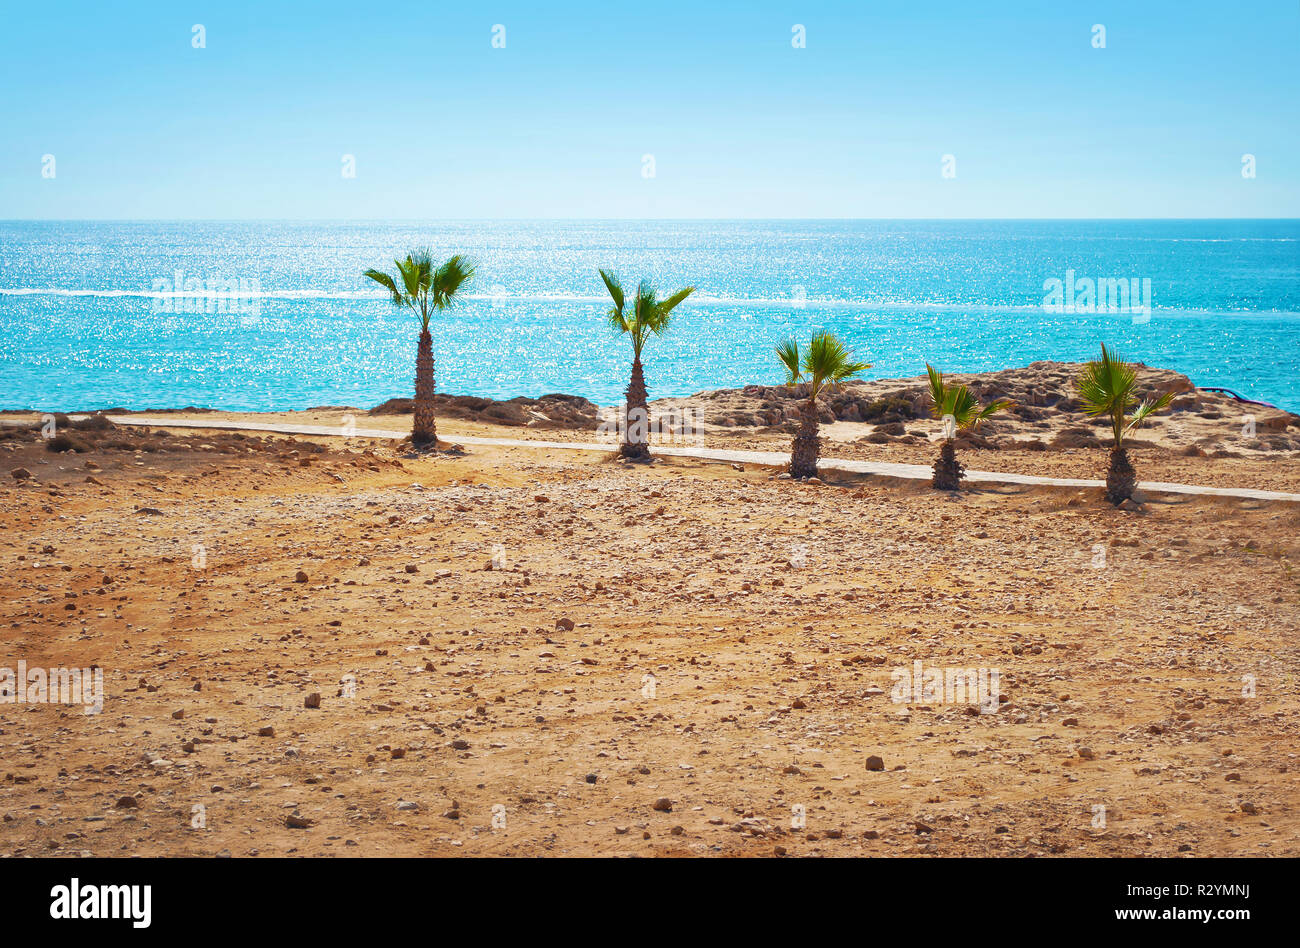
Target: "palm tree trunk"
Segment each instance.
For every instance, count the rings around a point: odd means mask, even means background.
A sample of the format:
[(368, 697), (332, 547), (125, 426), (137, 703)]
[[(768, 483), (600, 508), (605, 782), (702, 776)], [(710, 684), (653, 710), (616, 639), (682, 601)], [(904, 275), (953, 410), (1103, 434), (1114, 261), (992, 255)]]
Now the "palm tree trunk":
[(624, 439), (620, 452), (623, 457), (631, 459), (641, 459), (649, 457), (649, 425), (648, 394), (644, 379), (641, 361), (638, 354), (634, 359), (630, 382), (626, 392), (626, 410)]
[(954, 439), (945, 439), (942, 444), (940, 454), (933, 466), (933, 475), (932, 486), (936, 489), (943, 490), (956, 491), (960, 489), (960, 481), (964, 476), (964, 468), (956, 458)]
[(417, 354), (412, 442), (418, 445), (436, 445), (437, 440), (434, 413), (434, 398), (435, 390), (434, 363), (431, 346), (431, 335), (425, 328), (420, 334)]
[(819, 452), (818, 423), (817, 409), (815, 400), (811, 398), (801, 406), (801, 422), (793, 441), (790, 472), (793, 478), (817, 477), (817, 463)]
[(1127, 499), (1131, 498), (1136, 488), (1136, 473), (1123, 447), (1113, 447), (1110, 451), (1106, 493), (1106, 500), (1117, 506)]

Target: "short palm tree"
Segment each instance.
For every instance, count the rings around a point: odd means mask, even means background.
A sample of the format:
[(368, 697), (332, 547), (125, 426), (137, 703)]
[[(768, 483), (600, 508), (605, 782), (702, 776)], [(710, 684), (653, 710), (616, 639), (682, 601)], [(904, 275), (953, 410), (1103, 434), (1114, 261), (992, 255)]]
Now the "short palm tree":
[(462, 255), (454, 255), (435, 268), (428, 250), (411, 251), (404, 260), (394, 260), (398, 271), (395, 277), (374, 269), (365, 270), (364, 276), (378, 283), (388, 291), (395, 306), (410, 309), (420, 321), (420, 333), (417, 351), (412, 442), (416, 445), (437, 445), (434, 411), (435, 382), (430, 329), (430, 319), (435, 311), (441, 312), (451, 306), (460, 290), (473, 278), (475, 265)]
[(823, 393), (836, 390), (844, 381), (872, 366), (867, 363), (853, 361), (850, 353), (833, 333), (822, 331), (813, 335), (807, 349), (801, 354), (798, 343), (792, 338), (777, 346), (776, 351), (786, 370), (788, 386), (800, 386), (806, 398), (800, 409), (801, 421), (792, 446), (790, 473), (793, 478), (816, 477), (819, 450), (817, 398)]
[(1123, 445), (1125, 436), (1136, 429), (1152, 414), (1167, 407), (1178, 393), (1170, 391), (1157, 398), (1145, 400), (1139, 405), (1130, 418), (1126, 417), (1129, 407), (1137, 402), (1137, 374), (1134, 366), (1124, 362), (1119, 354), (1103, 346), (1101, 360), (1087, 363), (1074, 383), (1087, 413), (1090, 417), (1110, 416), (1113, 436), (1106, 487), (1106, 499), (1116, 506), (1131, 498), (1136, 487), (1136, 475)]
[[(960, 481), (964, 476), (964, 468), (955, 457), (955, 438), (957, 430), (972, 429), (992, 415), (1009, 407), (1011, 403), (1006, 400), (997, 400), (983, 407), (965, 385), (945, 385), (941, 373), (927, 363), (932, 413), (936, 418), (945, 419), (945, 432), (939, 458), (934, 462), (932, 486), (936, 489), (954, 491), (960, 489)], [(951, 426), (946, 420), (950, 416), (953, 420)]]
[(662, 335), (669, 326), (671, 312), (695, 290), (694, 286), (687, 286), (663, 300), (658, 300), (656, 291), (644, 281), (639, 284), (630, 313), (626, 312), (624, 291), (616, 275), (608, 270), (600, 269), (599, 273), (614, 303), (607, 315), (612, 328), (631, 337), (634, 356), (629, 386), (626, 391), (625, 428), (620, 454), (626, 458), (637, 460), (649, 458), (649, 425), (648, 394), (644, 379), (641, 357), (644, 346), (650, 335)]

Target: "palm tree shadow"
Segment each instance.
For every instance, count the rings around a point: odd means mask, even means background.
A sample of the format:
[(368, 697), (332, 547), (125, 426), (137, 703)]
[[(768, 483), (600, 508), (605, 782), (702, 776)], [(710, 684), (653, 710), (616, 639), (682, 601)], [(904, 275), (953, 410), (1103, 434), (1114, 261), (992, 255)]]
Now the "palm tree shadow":
[[(1031, 493), (1035, 490), (1035, 486), (1010, 483), (988, 482), (963, 483), (958, 494), (977, 496), (990, 495), (1016, 497), (1024, 496)], [(944, 491), (934, 491), (938, 493), (951, 493)]]
[(1140, 504), (1145, 505), (1158, 505), (1166, 507), (1185, 507), (1194, 504), (1196, 498), (1192, 495), (1172, 493), (1150, 493), (1139, 488), (1137, 493), (1141, 496)]

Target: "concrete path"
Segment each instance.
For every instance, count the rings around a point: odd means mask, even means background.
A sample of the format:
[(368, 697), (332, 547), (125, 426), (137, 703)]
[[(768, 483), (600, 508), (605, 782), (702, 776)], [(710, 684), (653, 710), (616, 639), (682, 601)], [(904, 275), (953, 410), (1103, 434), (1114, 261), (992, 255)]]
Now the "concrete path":
[[(313, 436), (343, 436), (340, 426), (274, 423), (190, 420), (180, 421), (162, 416), (114, 416), (107, 416), (114, 424), (161, 427), (256, 431)], [(774, 466), (786, 465), (789, 460), (788, 452), (742, 451), (679, 446), (654, 446), (653, 451), (659, 455)], [(1230, 497), (1255, 500), (1300, 502), (1300, 493), (1294, 493), (1243, 488), (1219, 488), (1160, 482), (1140, 482), (1139, 489), (1146, 492)], [(927, 465), (828, 458), (822, 457), (817, 464), (823, 469), (918, 480), (931, 480), (933, 470)], [(971, 482), (1079, 488), (1103, 488), (1104, 481), (967, 470), (966, 479)], [(454, 442), (466, 445), (513, 447), (610, 452), (615, 446), (609, 443), (566, 442), (457, 436)], [(409, 431), (358, 427), (349, 436), (361, 438), (400, 439)]]

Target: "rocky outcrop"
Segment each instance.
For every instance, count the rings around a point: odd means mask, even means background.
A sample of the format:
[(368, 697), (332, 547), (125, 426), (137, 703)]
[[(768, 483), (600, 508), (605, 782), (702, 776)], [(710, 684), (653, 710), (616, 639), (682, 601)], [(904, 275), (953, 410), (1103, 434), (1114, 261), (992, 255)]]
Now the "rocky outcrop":
[[(437, 416), (463, 419), (482, 423), (521, 427), (580, 430), (595, 430), (599, 423), (599, 407), (583, 397), (560, 394), (547, 394), (538, 398), (518, 397), (503, 401), (480, 397), (439, 394), (435, 398), (435, 412)], [(413, 407), (413, 398), (394, 398), (368, 411), (369, 415), (387, 415), (410, 414)]]
[[(979, 374), (953, 373), (946, 379), (967, 385), (982, 402), (1006, 398), (1013, 406), (972, 430), (958, 433), (957, 448), (993, 449), (1010, 447), (1051, 451), (1105, 447), (1111, 440), (1107, 421), (1086, 416), (1073, 385), (1082, 364), (1043, 361), (1024, 367)], [(1227, 445), (1268, 451), (1300, 449), (1300, 416), (1281, 410), (1240, 402), (1226, 395), (1198, 390), (1186, 376), (1171, 370), (1139, 365), (1139, 397), (1154, 397), (1169, 391), (1180, 393), (1168, 410), (1159, 414), (1131, 442), (1138, 448), (1146, 437), (1165, 440), (1182, 450), (1189, 443), (1203, 451), (1221, 450)], [(853, 382), (819, 402), (819, 423), (850, 422), (873, 426), (861, 437), (871, 444), (914, 443), (936, 434), (926, 376)], [(720, 433), (753, 429), (792, 432), (797, 428), (802, 397), (798, 389), (779, 385), (748, 385), (743, 388), (704, 392), (683, 399), (660, 399), (650, 404), (654, 414), (691, 409), (705, 430)], [(1238, 437), (1248, 421), (1253, 421), (1256, 438)]]

